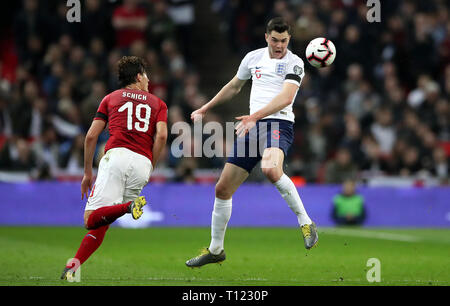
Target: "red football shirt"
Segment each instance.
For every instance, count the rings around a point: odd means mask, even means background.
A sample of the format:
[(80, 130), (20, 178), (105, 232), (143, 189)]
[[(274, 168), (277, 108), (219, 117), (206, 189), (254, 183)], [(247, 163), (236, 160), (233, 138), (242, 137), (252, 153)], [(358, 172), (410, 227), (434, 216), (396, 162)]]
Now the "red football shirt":
[(103, 120), (109, 124), (109, 131), (110, 135), (105, 148), (105, 153), (112, 148), (123, 147), (127, 148), (152, 160), (153, 139), (156, 132), (156, 123), (160, 121), (167, 122), (167, 106), (161, 99), (145, 91), (129, 89), (119, 89), (104, 97), (98, 109), (94, 120)]

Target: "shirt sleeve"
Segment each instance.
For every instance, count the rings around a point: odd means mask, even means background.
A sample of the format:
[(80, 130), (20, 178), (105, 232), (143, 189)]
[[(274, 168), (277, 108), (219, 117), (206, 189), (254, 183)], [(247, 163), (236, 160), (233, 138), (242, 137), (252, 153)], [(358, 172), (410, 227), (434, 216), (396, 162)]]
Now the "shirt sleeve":
[(97, 111), (95, 115), (94, 120), (102, 120), (106, 122), (108, 122), (108, 107), (109, 99), (110, 95), (106, 95), (101, 102)]
[(161, 106), (159, 111), (156, 117), (156, 122), (161, 122), (159, 121), (167, 122), (167, 117), (168, 109), (166, 104), (162, 101), (161, 102)]
[(303, 78), (304, 76), (304, 64), (302, 60), (298, 57), (297, 57), (292, 61), (288, 63), (285, 79), (285, 82), (287, 82), (295, 84), (300, 87)]
[(247, 80), (251, 78), (251, 71), (249, 68), (249, 58), (250, 60), (249, 52), (243, 59), (238, 69), (237, 76), (240, 80)]

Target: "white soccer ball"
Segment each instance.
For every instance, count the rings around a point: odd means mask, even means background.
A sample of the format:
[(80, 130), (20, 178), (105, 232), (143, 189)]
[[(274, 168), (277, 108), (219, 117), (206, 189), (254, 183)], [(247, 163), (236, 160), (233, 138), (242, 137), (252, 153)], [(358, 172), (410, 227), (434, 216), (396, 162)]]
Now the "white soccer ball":
[(332, 64), (336, 56), (336, 49), (333, 43), (329, 40), (325, 38), (320, 37), (312, 40), (308, 45), (306, 49), (306, 58), (311, 65), (317, 68), (326, 67)]

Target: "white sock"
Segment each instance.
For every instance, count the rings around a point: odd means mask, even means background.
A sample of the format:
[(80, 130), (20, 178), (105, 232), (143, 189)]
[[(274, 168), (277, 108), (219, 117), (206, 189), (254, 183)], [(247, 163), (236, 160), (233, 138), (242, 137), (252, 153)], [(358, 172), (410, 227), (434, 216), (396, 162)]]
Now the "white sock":
[(224, 237), (228, 222), (231, 216), (232, 206), (232, 199), (227, 200), (223, 200), (216, 197), (215, 199), (213, 213), (212, 211), (211, 230), (211, 242), (209, 247), (209, 251), (213, 254), (218, 255), (224, 248)]
[(305, 210), (302, 201), (294, 184), (289, 177), (285, 174), (283, 174), (280, 179), (276, 182), (274, 184), (288, 205), (291, 209), (297, 216), (299, 225), (301, 226), (305, 224), (311, 224), (312, 222)]

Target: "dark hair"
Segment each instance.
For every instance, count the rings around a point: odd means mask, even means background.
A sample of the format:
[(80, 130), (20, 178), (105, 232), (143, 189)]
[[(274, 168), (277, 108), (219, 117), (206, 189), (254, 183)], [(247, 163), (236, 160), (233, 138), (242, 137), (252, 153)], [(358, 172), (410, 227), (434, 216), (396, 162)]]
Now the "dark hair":
[(138, 74), (144, 74), (146, 71), (146, 65), (144, 61), (140, 58), (135, 56), (123, 56), (118, 63), (118, 76), (119, 86), (123, 87), (137, 82), (136, 78)]
[(275, 31), (279, 33), (282, 33), (286, 31), (290, 34), (290, 25), (281, 17), (275, 17), (268, 22), (266, 29), (266, 33), (269, 34), (273, 31)]

